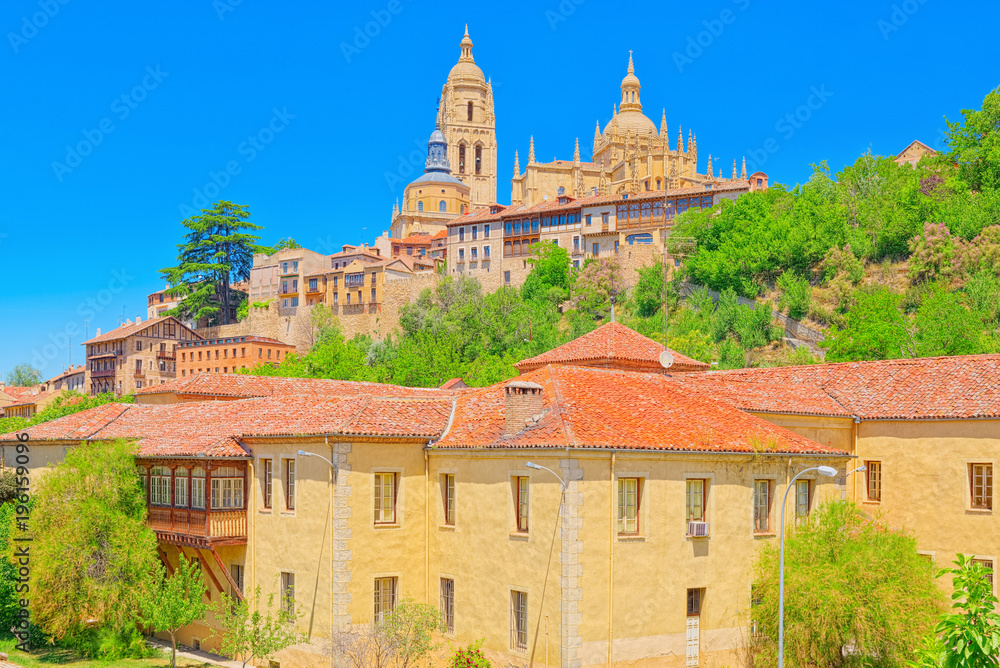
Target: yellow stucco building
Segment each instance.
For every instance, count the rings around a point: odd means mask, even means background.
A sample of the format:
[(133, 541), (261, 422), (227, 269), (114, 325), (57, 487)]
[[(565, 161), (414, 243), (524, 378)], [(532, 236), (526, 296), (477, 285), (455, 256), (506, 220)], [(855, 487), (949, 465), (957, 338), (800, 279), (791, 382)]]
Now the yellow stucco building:
[[(663, 347), (614, 322), (560, 348), (517, 364), (521, 376), (487, 388), (424, 389), (342, 381), (202, 374), (140, 391), (136, 405), (110, 404), (30, 428), (33, 469), (60, 459), (65, 447), (124, 436), (139, 441), (138, 461), (163, 559), (174, 566), (181, 552), (202, 562), (210, 597), (239, 596), (256, 586), (293, 597), (310, 641), (276, 656), (279, 666), (330, 665), (330, 637), (348, 625), (369, 623), (405, 597), (439, 606), (447, 628), (436, 662), (454, 645), (481, 639), (495, 666), (683, 666), (736, 664), (746, 629), (751, 569), (758, 547), (773, 541), (781, 515), (793, 522), (826, 500), (852, 498), (917, 533), (919, 546), (941, 563), (959, 551), (994, 560), (992, 476), (1000, 438), (1000, 395), (994, 382), (1000, 355), (715, 372), (675, 352), (670, 368), (658, 364)], [(215, 649), (211, 617), (180, 632), (182, 642)], [(794, 474), (823, 463), (841, 472), (833, 479), (807, 475), (796, 486), (786, 509), (779, 504)], [(865, 462), (870, 475), (846, 474)], [(15, 436), (0, 437), (6, 456)]]

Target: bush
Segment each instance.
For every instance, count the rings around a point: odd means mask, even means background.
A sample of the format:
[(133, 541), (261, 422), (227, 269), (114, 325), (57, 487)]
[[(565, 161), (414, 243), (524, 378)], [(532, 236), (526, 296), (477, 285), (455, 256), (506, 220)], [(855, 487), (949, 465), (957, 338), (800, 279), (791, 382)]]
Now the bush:
[(492, 664), (483, 654), (481, 647), (484, 641), (480, 639), (466, 647), (456, 649), (449, 661), (448, 668), (491, 668)]
[(777, 286), (782, 292), (779, 304), (779, 309), (788, 313), (789, 317), (797, 320), (802, 318), (808, 311), (811, 298), (811, 290), (808, 280), (787, 269), (778, 279)]
[(102, 626), (89, 628), (67, 635), (58, 642), (59, 646), (74, 650), (84, 657), (106, 661), (119, 661), (123, 659), (139, 659), (152, 656), (158, 652), (147, 645), (143, 636), (134, 626), (118, 630), (107, 624)]
[(946, 224), (925, 223), (922, 235), (918, 235), (912, 238), (909, 244), (911, 254), (908, 262), (910, 278), (915, 281), (932, 281), (942, 278), (949, 278), (955, 273), (956, 257), (956, 244)]

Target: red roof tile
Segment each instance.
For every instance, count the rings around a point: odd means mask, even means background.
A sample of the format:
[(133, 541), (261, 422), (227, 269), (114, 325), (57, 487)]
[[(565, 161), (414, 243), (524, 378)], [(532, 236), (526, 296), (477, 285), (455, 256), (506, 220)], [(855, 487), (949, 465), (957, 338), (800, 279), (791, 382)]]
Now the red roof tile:
[(161, 394), (169, 394), (232, 397), (236, 398), (269, 397), (287, 394), (310, 395), (361, 395), (415, 397), (448, 397), (452, 393), (436, 388), (412, 388), (380, 383), (301, 378), (258, 376), (239, 374), (223, 374), (206, 372), (142, 389), (136, 392), (137, 396)]
[(456, 396), (455, 416), (451, 428), (434, 446), (441, 448), (519, 448), (552, 447), (713, 452), (742, 452), (791, 453), (846, 456), (845, 452), (815, 442), (749, 414), (707, 392), (697, 391), (692, 384), (665, 375), (570, 366), (551, 365), (526, 374), (517, 380), (541, 385), (543, 413), (540, 419), (513, 435), (504, 436), (505, 382), (487, 388), (467, 390)]
[[(517, 362), (514, 366), (522, 373), (549, 364), (573, 364), (589, 366), (603, 366), (634, 369), (642, 367), (652, 371), (665, 372), (658, 359), (666, 347), (617, 322), (609, 322), (593, 331), (559, 347), (535, 357)], [(666, 349), (674, 357), (670, 371), (681, 372), (707, 370), (711, 368), (708, 364), (692, 359), (674, 351)]]

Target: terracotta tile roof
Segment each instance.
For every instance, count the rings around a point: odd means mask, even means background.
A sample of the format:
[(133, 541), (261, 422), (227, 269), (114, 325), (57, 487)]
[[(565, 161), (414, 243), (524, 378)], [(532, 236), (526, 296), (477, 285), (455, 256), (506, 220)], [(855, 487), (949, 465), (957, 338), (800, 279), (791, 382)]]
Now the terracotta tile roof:
[(707, 392), (744, 410), (755, 412), (845, 417), (850, 417), (851, 413), (827, 393), (819, 386), (801, 383), (757, 382), (716, 377), (711, 374), (700, 373), (673, 376), (680, 382), (687, 383), (694, 391)]
[(222, 374), (206, 372), (138, 390), (135, 395), (175, 394), (210, 397), (214, 396), (240, 398), (269, 397), (284, 395), (362, 395), (408, 397), (447, 397), (452, 393), (438, 388), (412, 388), (380, 383), (301, 378), (257, 376), (238, 374)]
[(440, 386), (440, 389), (463, 389), (469, 387), (460, 376), (449, 380)]
[(446, 230), (442, 230), (437, 233), (431, 237), (433, 241), (434, 240), (445, 238), (447, 238), (447, 232)]
[(37, 393), (28, 395), (21, 395), (15, 402), (8, 405), (7, 408), (32, 405), (48, 401), (62, 393), (60, 391), (42, 391)]
[[(513, 366), (523, 373), (547, 364), (613, 365), (626, 363), (630, 366), (648, 367), (652, 370), (664, 371), (658, 361), (665, 347), (617, 322), (609, 322), (593, 331), (557, 348), (532, 358), (518, 362)], [(674, 360), (670, 370), (679, 372), (709, 370), (711, 366), (668, 349)]]
[(178, 326), (183, 327), (200, 339), (201, 337), (185, 326), (178, 320), (171, 316), (163, 316), (140, 322), (135, 322), (123, 325), (84, 342), (81, 345), (120, 340), (139, 332), (146, 328), (168, 320), (174, 321)]
[[(26, 430), (32, 440), (83, 440), (134, 439), (139, 443), (139, 457), (248, 457), (251, 451), (240, 440), (255, 437), (337, 434), (366, 436), (430, 438), (441, 433), (447, 424), (453, 402), (448, 398), (415, 398), (356, 396), (289, 395), (219, 402), (190, 402), (160, 405), (138, 404), (109, 404), (44, 423)], [(15, 440), (16, 434), (0, 435), (0, 441)]]
[(60, 381), (60, 380), (73, 375), (85, 373), (85, 367), (81, 364), (66, 369), (50, 379), (45, 383), (51, 383)]
[(438, 448), (519, 448), (552, 447), (710, 452), (741, 452), (788, 453), (847, 456), (843, 451), (815, 442), (749, 414), (707, 392), (699, 392), (691, 385), (666, 375), (571, 366), (551, 365), (528, 373), (516, 380), (536, 383), (542, 387), (542, 413), (539, 419), (512, 436), (504, 436), (505, 382), (487, 388), (466, 390), (456, 396), (455, 416), (451, 428), (434, 446)]
[[(710, 372), (705, 377), (745, 383), (761, 383), (811, 392), (816, 388), (822, 390), (849, 415), (855, 415), (863, 419), (945, 419), (1000, 418), (1000, 354), (942, 357), (842, 363)], [(744, 405), (749, 410), (758, 410), (752, 400), (748, 398)], [(774, 412), (794, 412), (795, 405), (791, 403), (789, 411)]]

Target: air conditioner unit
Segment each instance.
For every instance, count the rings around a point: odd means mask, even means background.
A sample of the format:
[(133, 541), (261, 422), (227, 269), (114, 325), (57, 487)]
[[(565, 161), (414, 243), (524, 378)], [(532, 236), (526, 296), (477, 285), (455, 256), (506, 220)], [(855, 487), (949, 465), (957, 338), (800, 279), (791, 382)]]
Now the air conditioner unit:
[(693, 537), (707, 537), (709, 534), (709, 526), (708, 522), (702, 521), (689, 521), (688, 526), (688, 536)]

